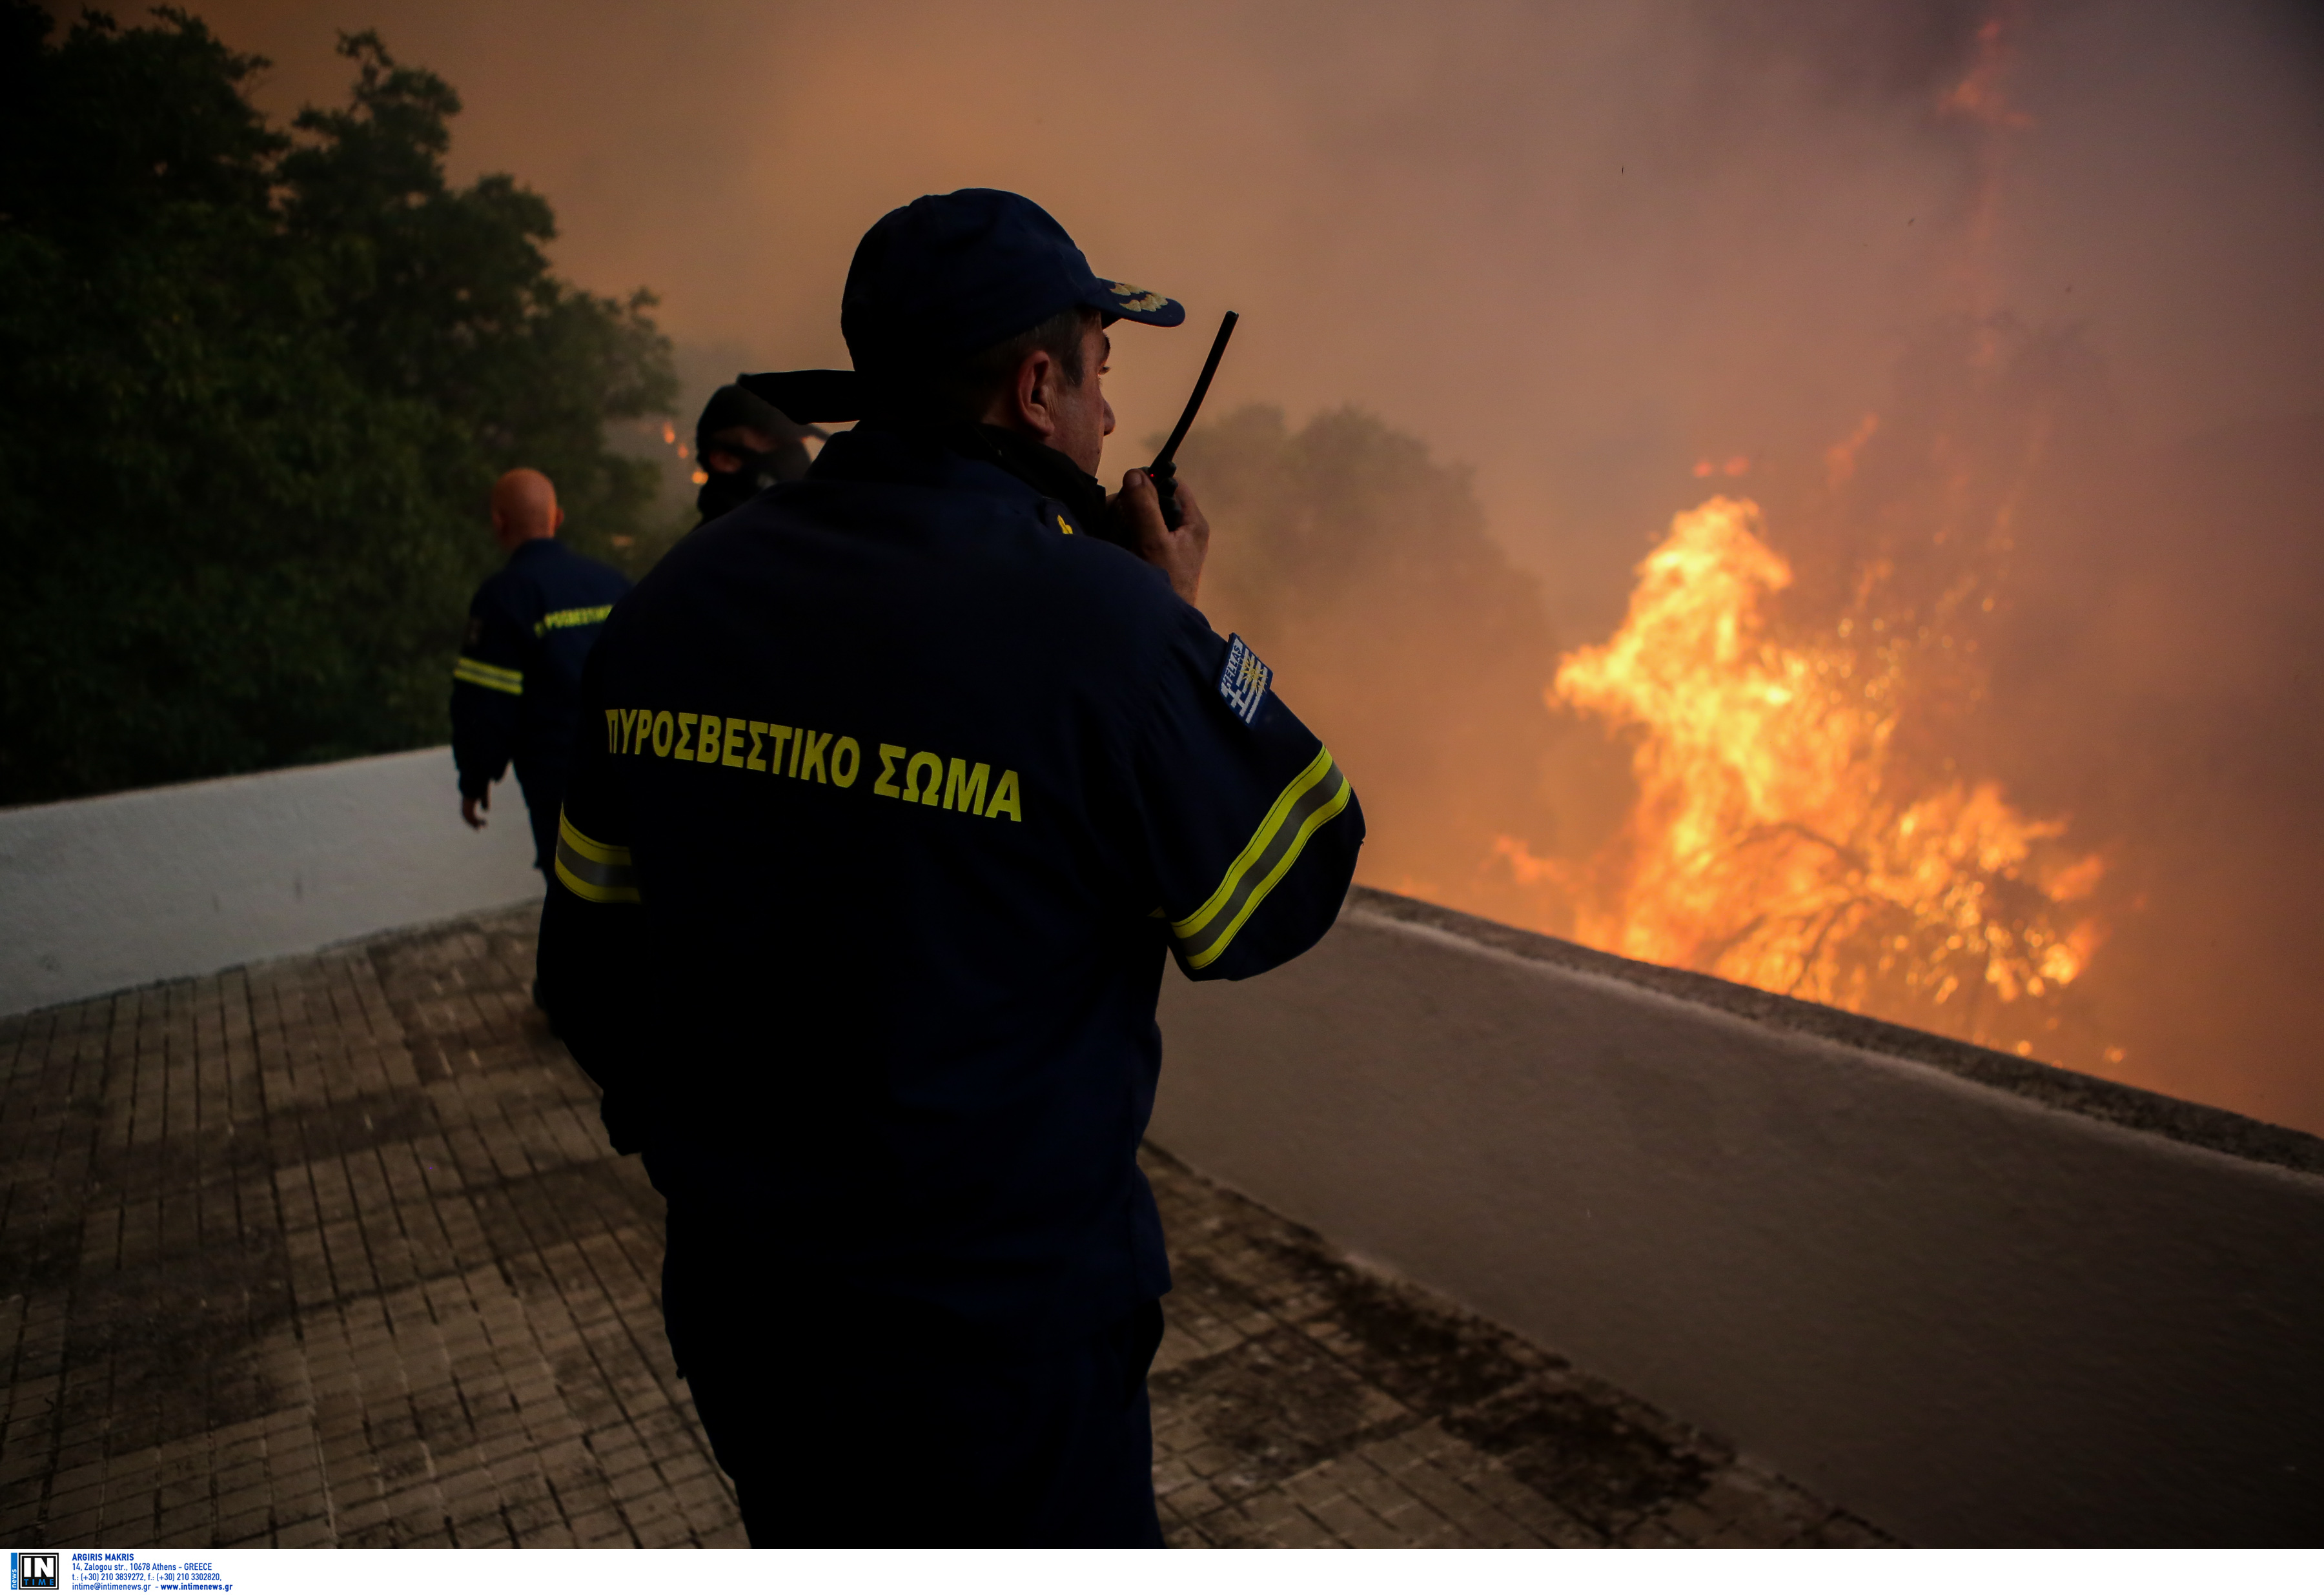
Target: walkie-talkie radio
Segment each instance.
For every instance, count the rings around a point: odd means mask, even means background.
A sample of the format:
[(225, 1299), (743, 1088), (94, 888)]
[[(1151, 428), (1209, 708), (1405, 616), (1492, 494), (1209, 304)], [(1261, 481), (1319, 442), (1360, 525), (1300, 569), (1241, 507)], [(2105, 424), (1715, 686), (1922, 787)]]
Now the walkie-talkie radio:
[(1176, 530), (1184, 522), (1175, 489), (1175, 455), (1190, 429), (1205, 397), (1239, 316), (1231, 310), (1226, 312), (1188, 402), (1165, 445), (1148, 470), (1156, 489), (1166, 526)]

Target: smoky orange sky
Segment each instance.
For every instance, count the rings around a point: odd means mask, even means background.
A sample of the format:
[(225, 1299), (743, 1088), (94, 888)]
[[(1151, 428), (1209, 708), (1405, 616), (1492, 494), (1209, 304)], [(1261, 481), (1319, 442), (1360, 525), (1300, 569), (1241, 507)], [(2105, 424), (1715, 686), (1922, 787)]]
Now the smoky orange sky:
[[(650, 286), (691, 382), (685, 407), (740, 366), (845, 364), (835, 306), (853, 245), (878, 214), (920, 193), (978, 184), (1018, 189), (1051, 208), (1102, 271), (1185, 300), (1186, 330), (1119, 329), (1111, 392), (1122, 422), (1111, 472), (1172, 419), (1222, 309), (1245, 317), (1212, 405), (1278, 402), (1293, 418), (1353, 402), (1470, 467), (1492, 536), (1531, 574), (1562, 644), (1599, 642), (1620, 622), (1636, 564), (1680, 512), (1720, 489), (1777, 505), (1794, 502), (1868, 412), (1897, 416), (1899, 372), (1944, 317), (2001, 317), (2072, 348), (2073, 422), (2052, 452), (2052, 520), (2072, 529), (2024, 560), (2016, 630), (1997, 645), (1997, 706), (1965, 740), (2036, 814), (2074, 814), (2096, 847), (2149, 853), (2138, 912), (2091, 972), (2137, 1083), (2324, 1130), (2313, 960), (2324, 932), (2324, 846), (2306, 839), (2324, 748), (2310, 604), (2324, 602), (2324, 495), (2312, 485), (2324, 431), (2324, 33), (2312, 7), (2252, 1), (1637, 1), (1632, 4), (937, 5), (621, 6), (547, 0), (236, 0), (195, 7), (229, 43), (275, 61), (256, 97), (278, 115), (346, 92), (335, 31), (375, 26), (400, 59), (438, 70), (462, 92), (455, 172), (512, 171), (555, 205), (559, 270), (600, 293)], [(2002, 44), (1979, 77), (1981, 26)]]
[[(1895, 350), (1947, 292), (1972, 174), (1962, 129), (1934, 108), (1969, 64), (1981, 7), (1954, 4), (1362, 4), (1147, 5), (1120, 11), (1062, 4), (615, 6), (573, 0), (240, 0), (196, 7), (229, 41), (275, 61), (260, 98), (277, 110), (344, 92), (334, 30), (375, 25), (401, 58), (442, 71), (466, 97), (453, 152), (459, 171), (512, 171), (557, 206), (561, 270), (600, 292), (650, 285), (673, 337), (771, 364), (845, 364), (835, 305), (852, 246), (871, 219), (917, 194), (973, 184), (1018, 188), (1056, 213), (1099, 268), (1185, 300), (1190, 330), (1123, 335), (1111, 387), (1127, 440), (1166, 427), (1223, 308), (1246, 317), (1217, 398), (1312, 408), (1356, 401), (1471, 466), (1496, 532), (1519, 560), (1548, 574), (1550, 605), (1568, 632), (1616, 619), (1630, 562), (1685, 498), (1698, 457), (1812, 458), (1878, 401)], [(2007, 91), (2033, 124), (2013, 144), (1990, 273), (1996, 305), (2081, 322), (2112, 366), (2128, 426), (2162, 439), (2240, 419), (2324, 407), (2324, 51), (2292, 7), (2120, 1), (2018, 8)]]

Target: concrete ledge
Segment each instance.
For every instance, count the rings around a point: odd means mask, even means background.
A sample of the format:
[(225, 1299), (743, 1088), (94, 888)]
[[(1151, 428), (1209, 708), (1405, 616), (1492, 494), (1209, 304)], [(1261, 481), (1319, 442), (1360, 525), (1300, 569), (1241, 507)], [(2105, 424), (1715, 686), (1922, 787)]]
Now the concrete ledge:
[(496, 789), (491, 825), (472, 834), (462, 823), (449, 748), (438, 748), (0, 812), (0, 1014), (24, 1011), (134, 986), (306, 951), (349, 938), (540, 897), (541, 890), (521, 795), (510, 782)]
[(1888, 1057), (1917, 1062), (2057, 1108), (2243, 1157), (2324, 1175), (2324, 1139), (2215, 1108), (2111, 1082), (1923, 1031), (1688, 971), (1639, 962), (1386, 891), (1356, 887), (1349, 905), (1371, 914), (1441, 929), (1480, 945), (1582, 973), (1599, 974), (1718, 1009), (1770, 1026), (1824, 1038)]
[(2313, 1139), (1696, 977), (1654, 970), (1379, 893), (1360, 892), (1319, 948), (1286, 970), (1243, 984), (1166, 982), (1167, 1063), (1153, 1135), (1177, 1155), (1360, 1255), (1433, 1287), (1768, 1461), (1783, 1473), (1923, 1544), (2310, 1544), (2324, 1513), (2324, 1183)]

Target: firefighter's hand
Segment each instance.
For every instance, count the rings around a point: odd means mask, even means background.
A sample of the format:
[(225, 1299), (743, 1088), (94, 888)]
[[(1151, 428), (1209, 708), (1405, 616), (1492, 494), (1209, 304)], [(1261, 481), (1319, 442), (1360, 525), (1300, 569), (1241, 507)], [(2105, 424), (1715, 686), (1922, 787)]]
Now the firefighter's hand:
[(481, 830), (488, 824), (482, 812), (489, 809), (489, 792), (475, 798), (463, 798), (461, 807), (462, 817), (471, 829)]
[(1167, 575), (1175, 592), (1189, 604), (1195, 604), (1211, 531), (1196, 500), (1182, 480), (1176, 487), (1183, 523), (1175, 530), (1166, 526), (1155, 488), (1146, 470), (1133, 469), (1125, 475), (1122, 491), (1110, 502), (1114, 513), (1130, 534), (1136, 552)]

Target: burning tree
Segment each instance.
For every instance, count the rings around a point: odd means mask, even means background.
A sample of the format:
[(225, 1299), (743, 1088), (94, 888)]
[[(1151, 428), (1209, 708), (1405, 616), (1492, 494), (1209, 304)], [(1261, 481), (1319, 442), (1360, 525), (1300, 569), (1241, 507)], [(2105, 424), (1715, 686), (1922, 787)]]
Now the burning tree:
[(1878, 610), (1886, 592), (1877, 566), (1860, 581), (1854, 604), (1821, 635), (1786, 636), (1764, 611), (1766, 599), (1792, 585), (1791, 566), (1763, 541), (1757, 505), (1722, 495), (1675, 518), (1669, 537), (1643, 562), (1625, 625), (1609, 642), (1566, 656), (1548, 693), (1551, 705), (1584, 711), (1631, 733), (1637, 798), (1620, 835), (1580, 867), (1533, 859), (1511, 838), (1498, 845), (1521, 874), (1560, 880), (1575, 899), (1578, 939), (1622, 954), (2030, 1051), (2058, 996), (2080, 974), (2104, 933), (2099, 920), (2070, 912), (2098, 886), (2104, 862), (2057, 848), (2066, 825), (2018, 813), (1996, 782), (1914, 770), (1898, 746), (1897, 730), (1923, 679), (1958, 675), (1964, 642), (1946, 623), (1964, 593), (1941, 599), (1920, 624), (1898, 625)]

